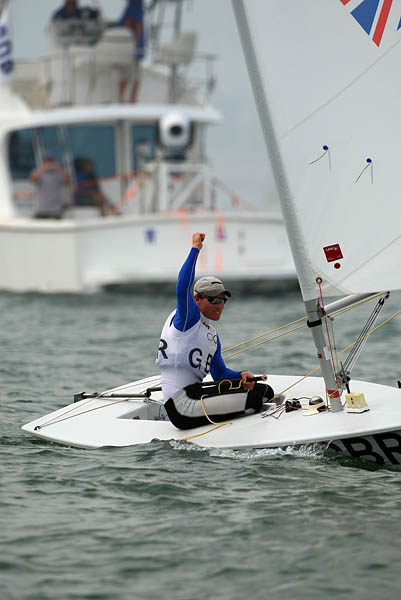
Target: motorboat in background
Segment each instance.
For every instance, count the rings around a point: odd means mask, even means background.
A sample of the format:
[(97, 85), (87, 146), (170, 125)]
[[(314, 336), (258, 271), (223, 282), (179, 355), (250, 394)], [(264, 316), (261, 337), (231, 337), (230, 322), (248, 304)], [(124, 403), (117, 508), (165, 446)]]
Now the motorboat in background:
[[(245, 204), (211, 172), (205, 148), (207, 128), (220, 122), (220, 114), (209, 104), (214, 82), (212, 70), (213, 55), (196, 53), (196, 33), (181, 29), (183, 2), (159, 0), (145, 14), (147, 36), (146, 59), (136, 60), (133, 34), (126, 27), (109, 27), (104, 20), (98, 2), (83, 9), (82, 18), (49, 22), (49, 54), (46, 58), (16, 61), (14, 71), (0, 84), (0, 254), (0, 289), (13, 291), (78, 292), (110, 286), (138, 286), (175, 283), (177, 266), (186, 252), (192, 231), (201, 230), (207, 234), (208, 249), (199, 265), (199, 274), (216, 273), (232, 286), (249, 285), (278, 289), (297, 286), (294, 266), (281, 215), (257, 210)], [(71, 206), (61, 221), (33, 219), (35, 193), (28, 176), (48, 151), (59, 161), (75, 181), (77, 161), (88, 158), (94, 163), (104, 193), (120, 211), (120, 216), (101, 217), (96, 207), (74, 205), (72, 187), (67, 192), (66, 202)], [(131, 102), (131, 88), (140, 75), (140, 84), (135, 103)], [(7, 3), (3, 3), (3, 24), (7, 16)], [(199, 77), (201, 64), (206, 70), (201, 81)], [(128, 84), (122, 92), (122, 81), (128, 78)], [(172, 16), (173, 32), (167, 25)]]

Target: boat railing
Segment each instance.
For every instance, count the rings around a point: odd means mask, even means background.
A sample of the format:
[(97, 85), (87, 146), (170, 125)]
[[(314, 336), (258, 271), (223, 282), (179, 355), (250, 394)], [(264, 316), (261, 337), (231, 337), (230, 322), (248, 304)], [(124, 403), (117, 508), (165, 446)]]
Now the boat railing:
[[(104, 193), (114, 205), (118, 207), (122, 214), (136, 214), (141, 215), (182, 211), (215, 211), (238, 210), (256, 211), (255, 207), (242, 199), (225, 184), (212, 174), (207, 164), (192, 162), (179, 163), (163, 161), (154, 161), (145, 165), (142, 170), (118, 174), (97, 179)], [(14, 182), (14, 203), (18, 215), (28, 218), (34, 214), (36, 192), (31, 181)], [(74, 208), (74, 188), (70, 186), (64, 189), (65, 204), (73, 209), (66, 216), (79, 219), (96, 214), (95, 206), (89, 211), (87, 206), (83, 211), (80, 206)]]
[(121, 206), (125, 212), (133, 212), (141, 214), (149, 214), (157, 212), (167, 212), (185, 210), (191, 211), (244, 209), (255, 212), (255, 207), (242, 199), (226, 185), (211, 173), (209, 165), (204, 162), (196, 162), (188, 161), (182, 162), (156, 161), (158, 160), (146, 164), (142, 170), (134, 174), (131, 179), (127, 178), (126, 190), (121, 199)]
[[(144, 61), (137, 60), (133, 37), (130, 31), (123, 27), (106, 28), (101, 24), (94, 29), (93, 36), (88, 38), (82, 35), (78, 22), (75, 34), (65, 45), (54, 33), (55, 22), (49, 25), (50, 55), (39, 59), (17, 61), (13, 84), (15, 91), (21, 95), (30, 107), (36, 109), (70, 105), (110, 104), (129, 101), (129, 93), (126, 98), (121, 95), (121, 84), (124, 79), (132, 84), (140, 75), (141, 81), (141, 90), (138, 102), (154, 102), (154, 76), (158, 77), (161, 84), (165, 86), (165, 92), (157, 95), (167, 103), (176, 102), (193, 105), (201, 105), (208, 102), (213, 91), (215, 83), (213, 68), (215, 56), (211, 54), (194, 52), (194, 37), (188, 32), (182, 34), (176, 45), (160, 46), (150, 44), (146, 50), (146, 57)], [(148, 91), (147, 73), (150, 77)]]

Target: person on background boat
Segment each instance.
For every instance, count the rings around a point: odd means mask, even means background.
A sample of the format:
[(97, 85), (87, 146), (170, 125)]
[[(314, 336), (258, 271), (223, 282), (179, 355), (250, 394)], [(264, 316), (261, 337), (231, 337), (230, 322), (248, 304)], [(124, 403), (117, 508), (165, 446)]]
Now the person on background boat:
[[(176, 290), (177, 300), (177, 307), (168, 317), (163, 327), (156, 361), (161, 373), (161, 384), (167, 413), (172, 423), (180, 429), (187, 429), (209, 423), (206, 413), (212, 421), (221, 421), (261, 410), (264, 397), (271, 398), (275, 395), (270, 386), (249, 381), (254, 376), (248, 370), (234, 371), (226, 366), (222, 357), (219, 336), (210, 321), (219, 321), (226, 302), (232, 296), (218, 277), (212, 276), (203, 277), (196, 282), (191, 293), (197, 259), (206, 234), (198, 232), (193, 234), (191, 250), (179, 273)], [(209, 371), (217, 384), (206, 387), (200, 385)]]
[(82, 12), (78, 5), (77, 0), (65, 0), (65, 1), (62, 7), (55, 11), (52, 17), (52, 20), (63, 19), (78, 19), (82, 18)]
[(75, 160), (76, 182), (74, 197), (74, 204), (77, 206), (97, 206), (102, 216), (120, 214), (118, 208), (113, 205), (104, 194), (100, 187), (92, 159), (88, 158), (79, 158)]
[(129, 80), (132, 79), (132, 84), (130, 102), (135, 104), (140, 84), (140, 61), (144, 58), (145, 52), (145, 39), (144, 30), (143, 7), (142, 0), (127, 0), (127, 5), (119, 21), (111, 25), (129, 28), (133, 34), (135, 51), (134, 54), (134, 70), (131, 76), (124, 74), (120, 82), (120, 101), (124, 101), (124, 96)]
[(54, 160), (51, 154), (47, 153), (43, 156), (42, 165), (37, 169), (31, 172), (29, 179), (38, 186), (38, 194), (36, 200), (36, 205), (35, 218), (39, 218), (58, 219), (62, 218), (64, 212), (67, 207), (65, 200), (63, 187), (70, 184), (70, 178), (67, 172), (63, 168), (61, 164)]

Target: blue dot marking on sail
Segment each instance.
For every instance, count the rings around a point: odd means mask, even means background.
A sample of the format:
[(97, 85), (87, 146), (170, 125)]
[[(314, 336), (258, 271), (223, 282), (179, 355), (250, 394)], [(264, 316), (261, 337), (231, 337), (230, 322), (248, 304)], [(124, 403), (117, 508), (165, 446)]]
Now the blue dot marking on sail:
[(372, 185), (373, 183), (373, 161), (371, 158), (367, 157), (366, 159), (366, 163), (367, 163), (357, 178), (355, 182), (356, 183), (358, 182), (364, 172), (370, 167), (371, 181)]
[(325, 145), (322, 146), (323, 151), (324, 152), (315, 159), (308, 164), (311, 165), (321, 160), (326, 154), (328, 155), (329, 163), (329, 168), (331, 171), (331, 162), (329, 146), (325, 144)]

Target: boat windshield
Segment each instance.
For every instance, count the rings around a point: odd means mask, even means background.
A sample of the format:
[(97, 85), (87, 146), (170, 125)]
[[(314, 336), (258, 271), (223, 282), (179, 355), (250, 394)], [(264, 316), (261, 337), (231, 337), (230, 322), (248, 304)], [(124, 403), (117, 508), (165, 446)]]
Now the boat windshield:
[(21, 180), (28, 179), (30, 173), (34, 169), (43, 154), (49, 153), (59, 162), (63, 164), (71, 171), (75, 162), (81, 158), (86, 157), (90, 158), (96, 166), (96, 172), (99, 177), (109, 177), (115, 175), (116, 171), (115, 156), (115, 144), (114, 127), (110, 125), (75, 125), (64, 127), (46, 127), (35, 129), (24, 129), (12, 132), (9, 142), (9, 165), (13, 180)]
[(121, 144), (121, 127), (116, 123), (86, 123), (23, 129), (13, 131), (9, 136), (8, 155), (10, 173), (13, 184), (14, 200), (18, 213), (27, 216), (33, 213), (33, 203), (35, 195), (29, 176), (40, 166), (45, 155), (49, 155), (62, 166), (69, 175), (74, 186), (78, 184), (82, 171), (83, 165), (91, 164), (92, 172), (104, 190), (114, 203), (119, 203), (135, 179), (157, 155), (157, 122), (131, 123), (130, 128), (124, 130), (124, 140), (129, 141), (131, 152), (120, 153), (116, 150)]

